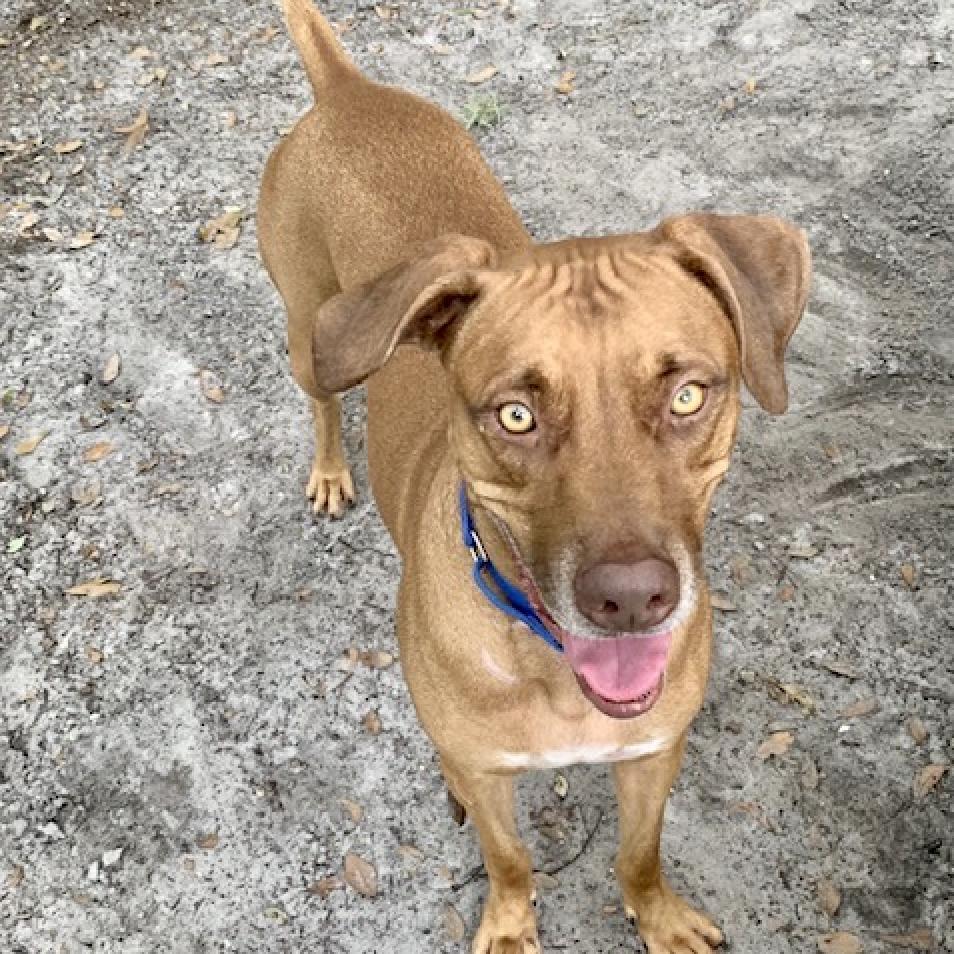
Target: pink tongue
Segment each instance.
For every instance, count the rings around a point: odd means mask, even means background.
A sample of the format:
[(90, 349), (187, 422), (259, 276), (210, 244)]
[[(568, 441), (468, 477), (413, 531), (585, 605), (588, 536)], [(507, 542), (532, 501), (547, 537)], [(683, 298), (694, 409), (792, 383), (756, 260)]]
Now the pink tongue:
[(561, 631), (560, 635), (566, 656), (572, 667), (597, 694), (613, 702), (633, 701), (656, 687), (665, 670), (671, 639), (671, 632), (648, 636), (623, 636), (604, 638), (581, 638)]

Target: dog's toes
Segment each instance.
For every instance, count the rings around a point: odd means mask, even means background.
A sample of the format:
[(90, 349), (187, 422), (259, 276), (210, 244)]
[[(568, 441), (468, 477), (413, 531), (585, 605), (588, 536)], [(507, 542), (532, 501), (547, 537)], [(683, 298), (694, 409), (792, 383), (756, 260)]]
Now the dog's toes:
[(306, 490), (307, 497), (313, 500), (313, 509), (316, 514), (326, 513), (333, 518), (341, 517), (347, 505), (353, 503), (355, 496), (353, 480), (347, 466), (333, 473), (317, 467), (313, 467)]

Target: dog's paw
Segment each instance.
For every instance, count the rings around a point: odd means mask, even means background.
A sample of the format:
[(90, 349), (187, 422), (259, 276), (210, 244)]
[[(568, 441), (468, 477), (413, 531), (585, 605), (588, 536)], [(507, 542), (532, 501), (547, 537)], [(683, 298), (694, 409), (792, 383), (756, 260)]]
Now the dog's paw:
[(708, 917), (696, 911), (663, 883), (659, 888), (647, 893), (631, 904), (627, 902), (626, 911), (629, 916), (636, 919), (638, 931), (646, 946), (648, 954), (711, 954), (723, 941), (723, 934)]
[(534, 913), (528, 903), (513, 902), (504, 904), (488, 904), (485, 908), (480, 926), (473, 945), (472, 954), (543, 954), (538, 938)]
[(347, 464), (343, 464), (338, 468), (331, 470), (315, 464), (312, 469), (306, 491), (307, 497), (313, 500), (313, 509), (316, 514), (326, 513), (333, 518), (340, 517), (346, 506), (353, 502), (355, 498), (353, 481)]

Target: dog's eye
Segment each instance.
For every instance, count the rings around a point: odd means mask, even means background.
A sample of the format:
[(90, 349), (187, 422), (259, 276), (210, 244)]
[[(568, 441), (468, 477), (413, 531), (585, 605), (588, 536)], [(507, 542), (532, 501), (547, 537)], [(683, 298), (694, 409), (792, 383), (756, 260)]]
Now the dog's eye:
[(678, 416), (687, 416), (697, 413), (704, 404), (706, 396), (706, 390), (704, 386), (694, 382), (683, 385), (676, 391), (671, 404), (671, 412)]
[(518, 402), (508, 402), (500, 407), (497, 412), (499, 421), (504, 430), (509, 433), (518, 435), (527, 434), (535, 428), (535, 421), (532, 411), (525, 405)]

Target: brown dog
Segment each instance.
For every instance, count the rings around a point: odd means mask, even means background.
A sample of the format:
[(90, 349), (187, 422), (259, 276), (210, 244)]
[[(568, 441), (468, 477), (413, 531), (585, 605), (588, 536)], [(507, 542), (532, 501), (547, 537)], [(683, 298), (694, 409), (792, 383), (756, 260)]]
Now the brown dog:
[[(787, 406), (783, 353), (806, 303), (810, 266), (808, 246), (799, 230), (773, 217), (685, 215), (643, 234), (534, 245), (471, 140), (446, 113), (405, 92), (374, 84), (359, 74), (309, 0), (285, 0), (286, 18), (315, 91), (316, 104), (272, 154), (263, 179), (258, 221), (262, 256), (287, 308), (292, 373), (314, 403), (317, 445), (308, 491), (318, 509), (337, 515), (354, 492), (341, 444), (338, 393), (367, 379), (370, 475), (378, 507), (404, 560), (397, 624), (403, 667), (421, 721), (440, 753), (447, 784), (478, 829), (490, 891), (473, 949), (478, 954), (537, 951), (531, 862), (514, 826), (513, 775), (525, 769), (604, 761), (614, 762), (622, 836), (616, 868), (624, 899), (651, 954), (705, 954), (722, 941), (719, 929), (672, 892), (660, 871), (658, 850), (664, 805), (682, 757), (688, 726), (703, 700), (710, 654), (711, 612), (701, 557), (702, 530), (713, 491), (725, 473), (736, 428), (741, 378), (763, 407), (778, 414)], [(506, 608), (498, 608), (474, 583), (472, 558), (482, 581)], [(484, 555), (504, 578), (520, 582), (507, 598)], [(461, 521), (475, 523), (478, 538), (461, 542)]]

